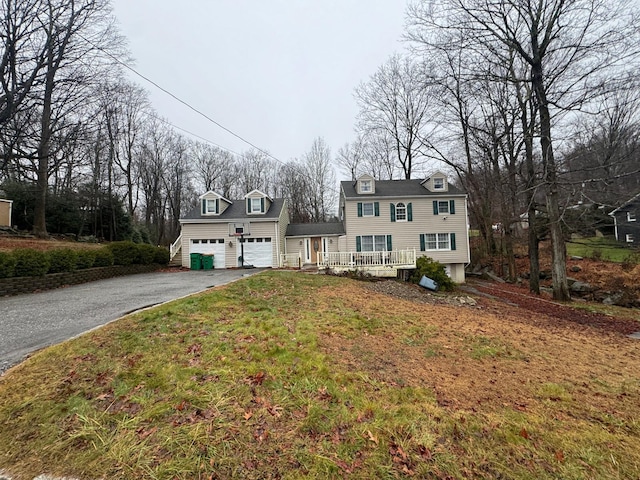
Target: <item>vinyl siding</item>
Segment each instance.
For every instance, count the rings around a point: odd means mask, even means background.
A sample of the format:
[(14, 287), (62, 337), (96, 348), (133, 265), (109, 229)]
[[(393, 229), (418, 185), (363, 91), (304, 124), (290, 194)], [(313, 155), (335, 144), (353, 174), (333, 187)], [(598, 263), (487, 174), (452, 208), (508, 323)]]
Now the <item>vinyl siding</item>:
[[(356, 235), (392, 235), (394, 250), (415, 249), (418, 256), (425, 255), (445, 264), (467, 263), (469, 259), (469, 245), (467, 229), (467, 214), (465, 197), (443, 196), (427, 196), (419, 198), (375, 198), (380, 204), (380, 216), (357, 217), (357, 200), (347, 200), (345, 211), (345, 227), (347, 235), (346, 251), (356, 251)], [(456, 251), (420, 251), (420, 235), (426, 233), (456, 233)], [(412, 203), (412, 221), (391, 222), (390, 204), (399, 202)], [(435, 199), (442, 200), (455, 200), (455, 214), (439, 215), (433, 215), (433, 203)]]
[[(221, 222), (219, 223), (200, 223), (194, 224), (186, 223), (182, 225), (182, 266), (186, 267), (190, 266), (189, 248), (191, 239), (210, 239), (225, 238), (225, 268), (230, 268), (237, 267), (237, 259), (241, 251), (238, 237), (229, 237), (229, 231), (228, 222)], [(268, 237), (272, 238), (273, 262), (276, 267), (279, 263), (279, 252), (276, 251), (277, 245), (275, 236), (276, 232), (276, 227), (280, 231), (276, 221), (271, 221), (267, 222), (251, 222), (250, 227), (250, 237)], [(232, 247), (229, 247), (229, 241), (232, 241)]]

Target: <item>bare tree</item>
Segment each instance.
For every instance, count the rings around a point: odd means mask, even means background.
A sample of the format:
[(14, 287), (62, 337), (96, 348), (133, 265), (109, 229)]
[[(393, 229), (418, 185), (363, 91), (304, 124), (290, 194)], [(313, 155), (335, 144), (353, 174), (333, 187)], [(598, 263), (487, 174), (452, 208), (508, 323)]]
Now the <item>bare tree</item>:
[(355, 95), (360, 108), (358, 119), (358, 127), (364, 135), (381, 135), (392, 140), (396, 159), (406, 179), (410, 179), (416, 165), (423, 157), (420, 148), (426, 135), (427, 126), (433, 114), (429, 112), (431, 93), (428, 87), (430, 83), (425, 72), (425, 66), (414, 63), (408, 58), (394, 55), (366, 82), (360, 85), (356, 90)]
[(310, 151), (303, 158), (306, 175), (308, 179), (307, 185), (309, 189), (310, 204), (313, 206), (313, 213), (311, 221), (316, 222), (326, 221), (334, 210), (336, 198), (336, 180), (331, 158), (331, 153), (329, 148), (323, 138), (319, 137), (314, 140)]
[(630, 2), (618, 2), (614, 5), (603, 0), (542, 0), (538, 2), (521, 2), (514, 0), (502, 0), (488, 3), (482, 0), (448, 0), (440, 2), (416, 2), (410, 8), (410, 37), (413, 41), (431, 43), (434, 39), (429, 32), (457, 30), (472, 41), (472, 47), (491, 64), (507, 62), (512, 50), (530, 67), (530, 83), (536, 106), (540, 136), (540, 146), (546, 189), (546, 207), (552, 244), (552, 266), (554, 299), (570, 300), (566, 274), (566, 255), (558, 195), (558, 167), (554, 153), (552, 131), (553, 109), (563, 110), (582, 107), (607, 84), (606, 72), (637, 66), (639, 42), (637, 24), (637, 7)]

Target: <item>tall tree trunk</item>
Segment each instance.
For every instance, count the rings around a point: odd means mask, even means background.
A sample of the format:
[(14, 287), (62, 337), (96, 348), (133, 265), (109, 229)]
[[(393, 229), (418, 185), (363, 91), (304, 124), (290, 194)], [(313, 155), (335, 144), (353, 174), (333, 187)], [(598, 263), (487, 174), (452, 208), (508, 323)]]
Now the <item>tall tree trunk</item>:
[(551, 139), (551, 121), (544, 83), (541, 63), (535, 62), (532, 66), (532, 85), (537, 100), (539, 113), (542, 157), (546, 187), (546, 201), (552, 250), (552, 269), (553, 299), (561, 301), (567, 301), (571, 299), (568, 287), (566, 271), (566, 249), (560, 221), (560, 212), (558, 200), (558, 188), (556, 167)]

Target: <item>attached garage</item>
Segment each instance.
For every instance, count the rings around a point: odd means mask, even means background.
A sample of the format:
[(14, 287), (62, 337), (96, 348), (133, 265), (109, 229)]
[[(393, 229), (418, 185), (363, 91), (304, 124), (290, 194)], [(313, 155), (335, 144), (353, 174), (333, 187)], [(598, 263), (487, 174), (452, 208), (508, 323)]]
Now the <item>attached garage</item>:
[(273, 260), (272, 237), (246, 237), (244, 240), (244, 265), (252, 265), (256, 267), (273, 267)]
[(214, 268), (225, 268), (225, 238), (219, 238), (217, 239), (191, 239), (189, 253), (197, 253), (210, 255), (214, 254)]

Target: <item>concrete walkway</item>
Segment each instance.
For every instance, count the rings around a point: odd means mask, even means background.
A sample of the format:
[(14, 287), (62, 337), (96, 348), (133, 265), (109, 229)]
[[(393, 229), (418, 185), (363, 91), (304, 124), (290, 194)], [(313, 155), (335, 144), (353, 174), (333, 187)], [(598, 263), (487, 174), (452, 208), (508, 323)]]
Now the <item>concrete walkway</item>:
[(175, 299), (213, 287), (226, 284), (262, 271), (258, 269), (245, 270), (173, 271), (133, 275), (108, 279), (39, 293), (0, 298), (0, 374), (21, 361), (28, 355), (39, 349), (56, 344), (114, 320), (136, 310)]

